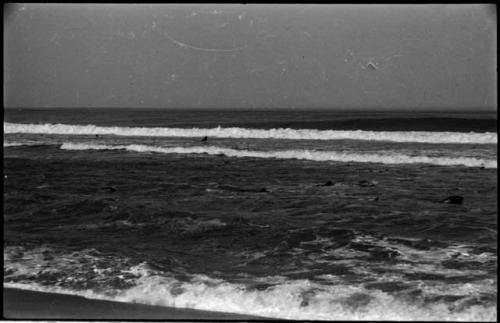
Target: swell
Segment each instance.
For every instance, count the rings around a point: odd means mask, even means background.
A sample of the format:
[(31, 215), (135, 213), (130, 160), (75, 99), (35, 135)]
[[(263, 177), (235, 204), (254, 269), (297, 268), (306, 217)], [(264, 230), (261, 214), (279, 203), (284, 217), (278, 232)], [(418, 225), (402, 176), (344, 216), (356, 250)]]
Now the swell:
[(190, 128), (146, 127), (105, 127), (93, 125), (47, 124), (21, 124), (4, 122), (4, 133), (54, 134), (65, 135), (106, 135), (152, 137), (197, 137), (204, 136), (222, 138), (243, 138), (313, 140), (356, 140), (402, 142), (435, 143), (497, 144), (497, 134), (489, 132), (482, 133), (411, 131), (375, 131), (353, 130), (334, 130), (300, 129), (281, 128), (275, 129), (254, 129), (233, 127), (225, 128), (220, 127), (214, 128)]
[(444, 157), (412, 156), (396, 153), (389, 154), (349, 153), (334, 151), (292, 150), (266, 151), (246, 150), (242, 150), (212, 146), (176, 147), (165, 147), (131, 144), (133, 145), (105, 145), (70, 143), (63, 143), (60, 148), (64, 150), (124, 150), (138, 152), (150, 152), (170, 154), (195, 154), (224, 155), (230, 157), (276, 158), (279, 159), (297, 159), (317, 161), (353, 162), (370, 163), (395, 164), (411, 164), (420, 163), (444, 166), (451, 166), (460, 165), (468, 167), (474, 167), (497, 168), (497, 164), (496, 160), (482, 159), (470, 157), (460, 157), (456, 158)]

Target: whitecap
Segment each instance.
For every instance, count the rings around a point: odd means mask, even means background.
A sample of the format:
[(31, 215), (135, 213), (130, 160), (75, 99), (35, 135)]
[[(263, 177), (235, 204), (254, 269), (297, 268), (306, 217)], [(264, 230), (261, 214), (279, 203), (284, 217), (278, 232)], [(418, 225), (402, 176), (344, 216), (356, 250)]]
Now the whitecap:
[(281, 128), (275, 129), (254, 129), (234, 127), (200, 128), (136, 127), (107, 127), (92, 125), (48, 124), (23, 124), (4, 122), (4, 133), (54, 134), (65, 135), (107, 135), (153, 137), (200, 137), (204, 136), (220, 138), (249, 138), (272, 139), (317, 140), (356, 140), (402, 142), (435, 143), (497, 144), (497, 134), (488, 132), (484, 133), (440, 132), (416, 131), (375, 131), (353, 130), (334, 130), (300, 129)]
[(242, 150), (212, 146), (176, 147), (165, 147), (133, 144), (129, 145), (104, 145), (77, 143), (63, 143), (60, 149), (67, 150), (124, 150), (138, 152), (152, 152), (170, 154), (195, 154), (224, 155), (230, 157), (244, 157), (265, 158), (288, 159), (296, 159), (318, 161), (349, 162), (371, 163), (394, 164), (414, 164), (418, 163), (445, 166), (449, 166), (460, 165), (468, 167), (474, 167), (497, 168), (497, 160), (484, 159), (469, 157), (441, 157), (419, 156), (413, 156), (397, 153), (384, 154), (364, 153), (351, 153), (339, 151), (292, 150), (278, 150), (268, 151)]

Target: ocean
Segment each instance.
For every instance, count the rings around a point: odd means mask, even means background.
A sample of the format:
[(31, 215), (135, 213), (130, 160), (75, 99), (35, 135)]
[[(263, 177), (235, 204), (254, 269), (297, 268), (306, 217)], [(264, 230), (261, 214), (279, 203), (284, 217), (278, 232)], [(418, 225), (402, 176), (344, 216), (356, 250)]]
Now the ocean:
[(317, 111), (244, 111), (133, 109), (8, 109), (4, 113), (4, 286), (125, 302), (256, 315), (286, 319), (351, 320), (440, 320), (495, 321), (497, 316), (497, 142), (496, 113), (440, 113)]

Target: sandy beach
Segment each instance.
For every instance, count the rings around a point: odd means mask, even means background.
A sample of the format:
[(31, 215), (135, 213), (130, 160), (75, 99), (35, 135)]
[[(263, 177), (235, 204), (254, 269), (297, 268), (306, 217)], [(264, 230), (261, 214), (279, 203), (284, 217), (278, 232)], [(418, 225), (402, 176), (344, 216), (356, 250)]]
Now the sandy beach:
[(3, 295), (3, 316), (7, 319), (116, 319), (150, 320), (152, 319), (171, 320), (212, 320), (216, 321), (225, 320), (269, 320), (262, 317), (226, 313), (174, 308), (117, 302), (88, 299), (78, 296), (49, 293), (39, 292), (8, 288), (4, 288)]

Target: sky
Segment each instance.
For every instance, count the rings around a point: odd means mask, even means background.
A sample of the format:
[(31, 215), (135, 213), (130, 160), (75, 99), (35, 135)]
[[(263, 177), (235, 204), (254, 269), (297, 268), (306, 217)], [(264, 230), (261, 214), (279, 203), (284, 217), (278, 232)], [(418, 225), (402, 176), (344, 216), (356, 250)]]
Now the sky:
[(478, 110), (497, 111), (496, 8), (492, 5), (461, 4), (451, 5), (382, 5), (230, 4), (9, 4), (4, 7), (4, 107), (117, 107), (271, 109), (364, 109), (417, 111), (422, 110)]

